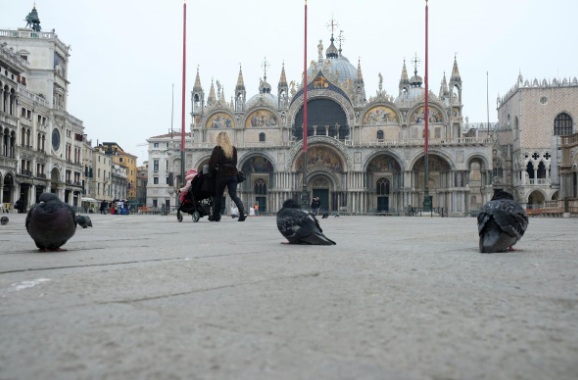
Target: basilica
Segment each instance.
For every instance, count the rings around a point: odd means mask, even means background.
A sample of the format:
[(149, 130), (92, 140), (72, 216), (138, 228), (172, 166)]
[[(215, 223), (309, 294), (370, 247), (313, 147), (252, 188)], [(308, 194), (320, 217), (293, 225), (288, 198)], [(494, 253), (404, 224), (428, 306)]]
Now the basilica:
[[(326, 50), (320, 40), (317, 59), (312, 61), (307, 72), (307, 83), (288, 82), (282, 66), (276, 92), (265, 74), (260, 80), (259, 93), (248, 97), (241, 67), (232, 100), (226, 101), (220, 84), (211, 83), (207, 97), (198, 70), (191, 96), (192, 108), (192, 123), (186, 137), (185, 168), (193, 167), (200, 171), (208, 162), (218, 131), (228, 130), (238, 150), (238, 166), (248, 177), (240, 186), (239, 193), (246, 205), (257, 205), (260, 212), (277, 212), (286, 198), (299, 199), (305, 188), (310, 200), (314, 195), (321, 199), (321, 209), (331, 213), (366, 214), (404, 214), (422, 207), (426, 188), (424, 164), (425, 90), (416, 64), (410, 77), (405, 60), (401, 66), (397, 96), (389, 95), (382, 85), (381, 73), (377, 93), (370, 97), (366, 92), (361, 63), (352, 64), (335, 45), (332, 35)], [(462, 81), (455, 57), (448, 82), (444, 72), (438, 95), (429, 90), (428, 167), (427, 189), (435, 212), (451, 216), (462, 216), (478, 210), (492, 195), (492, 143), (488, 136), (465, 136), (462, 109)], [(179, 136), (168, 134), (149, 138), (149, 184), (147, 188), (147, 204), (154, 206), (174, 206), (177, 200), (163, 189), (165, 178), (174, 177), (178, 183), (181, 166)], [(304, 86), (307, 86), (307, 154), (304, 163)]]

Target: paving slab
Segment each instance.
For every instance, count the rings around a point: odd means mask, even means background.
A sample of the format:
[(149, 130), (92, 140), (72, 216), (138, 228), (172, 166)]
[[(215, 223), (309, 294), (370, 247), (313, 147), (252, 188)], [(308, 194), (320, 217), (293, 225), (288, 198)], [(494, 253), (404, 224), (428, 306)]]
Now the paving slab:
[(203, 218), (195, 224), (189, 215), (179, 224), (175, 215), (91, 215), (94, 228), (79, 229), (60, 253), (39, 253), (24, 227), (24, 215), (11, 213), (9, 224), (0, 228), (0, 379), (387, 379), (414, 380), (486, 379), (578, 379), (578, 218), (533, 218), (516, 251), (491, 255), (478, 253), (476, 218), (344, 216), (320, 220), (326, 235), (337, 242), (337, 246), (297, 246), (285, 244), (272, 216), (249, 217), (243, 224), (225, 216), (218, 224)]

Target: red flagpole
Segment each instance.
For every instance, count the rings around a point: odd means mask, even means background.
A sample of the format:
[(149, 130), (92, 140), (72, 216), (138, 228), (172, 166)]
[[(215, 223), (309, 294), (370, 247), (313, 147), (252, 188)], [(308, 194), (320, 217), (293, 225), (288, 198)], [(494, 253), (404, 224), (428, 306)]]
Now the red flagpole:
[(303, 151), (307, 153), (307, 80), (308, 82), (307, 73), (307, 0), (305, 0), (304, 17), (305, 17), (304, 22), (304, 89), (303, 96), (304, 94), (303, 115)]
[(429, 196), (429, 159), (428, 155), (429, 141), (429, 97), (428, 74), (428, 0), (426, 0), (425, 13), (425, 73), (424, 77), (425, 85), (425, 94), (424, 98), (425, 102), (424, 110), (425, 124), (425, 131), (424, 138), (425, 136), (424, 151), (424, 207), (425, 211), (430, 211), (432, 206), (430, 197)]
[(429, 135), (429, 103), (428, 68), (428, 0), (426, 0), (425, 15), (425, 73), (424, 77), (425, 85), (425, 110), (424, 114), (425, 118), (425, 154), (428, 155)]
[(302, 156), (303, 162), (302, 195), (301, 198), (302, 205), (305, 209), (309, 207), (309, 196), (307, 188), (307, 125), (307, 82), (308, 84), (307, 75), (307, 0), (305, 0), (304, 15), (304, 58), (303, 97), (304, 101), (303, 106), (303, 152)]
[(181, 116), (182, 120), (181, 125), (181, 181), (184, 181), (185, 173), (185, 104), (186, 82), (186, 0), (184, 0), (183, 9), (183, 51), (182, 74), (182, 105)]

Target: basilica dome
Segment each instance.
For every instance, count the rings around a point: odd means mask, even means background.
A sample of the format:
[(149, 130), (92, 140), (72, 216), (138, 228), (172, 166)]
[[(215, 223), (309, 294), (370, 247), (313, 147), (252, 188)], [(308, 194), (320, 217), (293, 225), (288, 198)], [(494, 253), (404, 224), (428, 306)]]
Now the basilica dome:
[(334, 40), (332, 36), (330, 46), (326, 49), (325, 59), (323, 58), (322, 53), (323, 47), (321, 41), (318, 46), (319, 56), (317, 61), (313, 61), (309, 67), (307, 72), (308, 80), (315, 78), (318, 74), (321, 71), (326, 78), (332, 81), (340, 84), (344, 84), (348, 82), (353, 82), (357, 77), (357, 69), (345, 56), (341, 55), (341, 51), (336, 48), (333, 43)]
[(265, 77), (265, 80), (260, 79), (259, 93), (250, 98), (246, 103), (246, 108), (249, 109), (260, 104), (267, 107), (278, 108), (278, 100), (277, 96), (273, 95), (271, 92), (271, 84), (267, 83)]

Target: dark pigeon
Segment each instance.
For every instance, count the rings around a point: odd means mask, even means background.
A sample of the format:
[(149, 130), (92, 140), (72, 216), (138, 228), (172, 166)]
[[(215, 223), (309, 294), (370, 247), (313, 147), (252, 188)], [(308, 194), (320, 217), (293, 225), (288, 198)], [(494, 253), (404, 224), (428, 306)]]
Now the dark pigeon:
[(61, 251), (60, 247), (66, 243), (75, 233), (77, 224), (75, 212), (71, 206), (59, 200), (55, 194), (51, 193), (42, 193), (39, 198), (39, 203), (35, 204), (29, 211), (27, 215), (25, 224), (27, 231), (34, 241), (39, 250), (44, 251)]
[(499, 189), (494, 192), (492, 200), (486, 203), (482, 208), (478, 216), (479, 249), (480, 253), (489, 253), (502, 252), (512, 250), (511, 247), (519, 241), (524, 234), (528, 224), (528, 217), (524, 209), (513, 198), (512, 194)]
[(329, 217), (329, 213), (327, 212), (326, 212), (322, 214), (322, 219), (325, 219)]
[(8, 224), (9, 220), (10, 219), (6, 216), (2, 216), (0, 219), (0, 223), (1, 225), (5, 225)]
[(336, 243), (328, 238), (323, 234), (318, 221), (315, 216), (311, 213), (302, 209), (294, 200), (291, 199), (284, 201), (282, 209), (278, 212), (276, 220), (278, 229), (284, 237), (288, 240), (290, 244), (321, 245), (335, 245)]
[(78, 225), (79, 225), (83, 228), (92, 227), (92, 223), (90, 217), (86, 215), (77, 215), (76, 217), (76, 221)]

